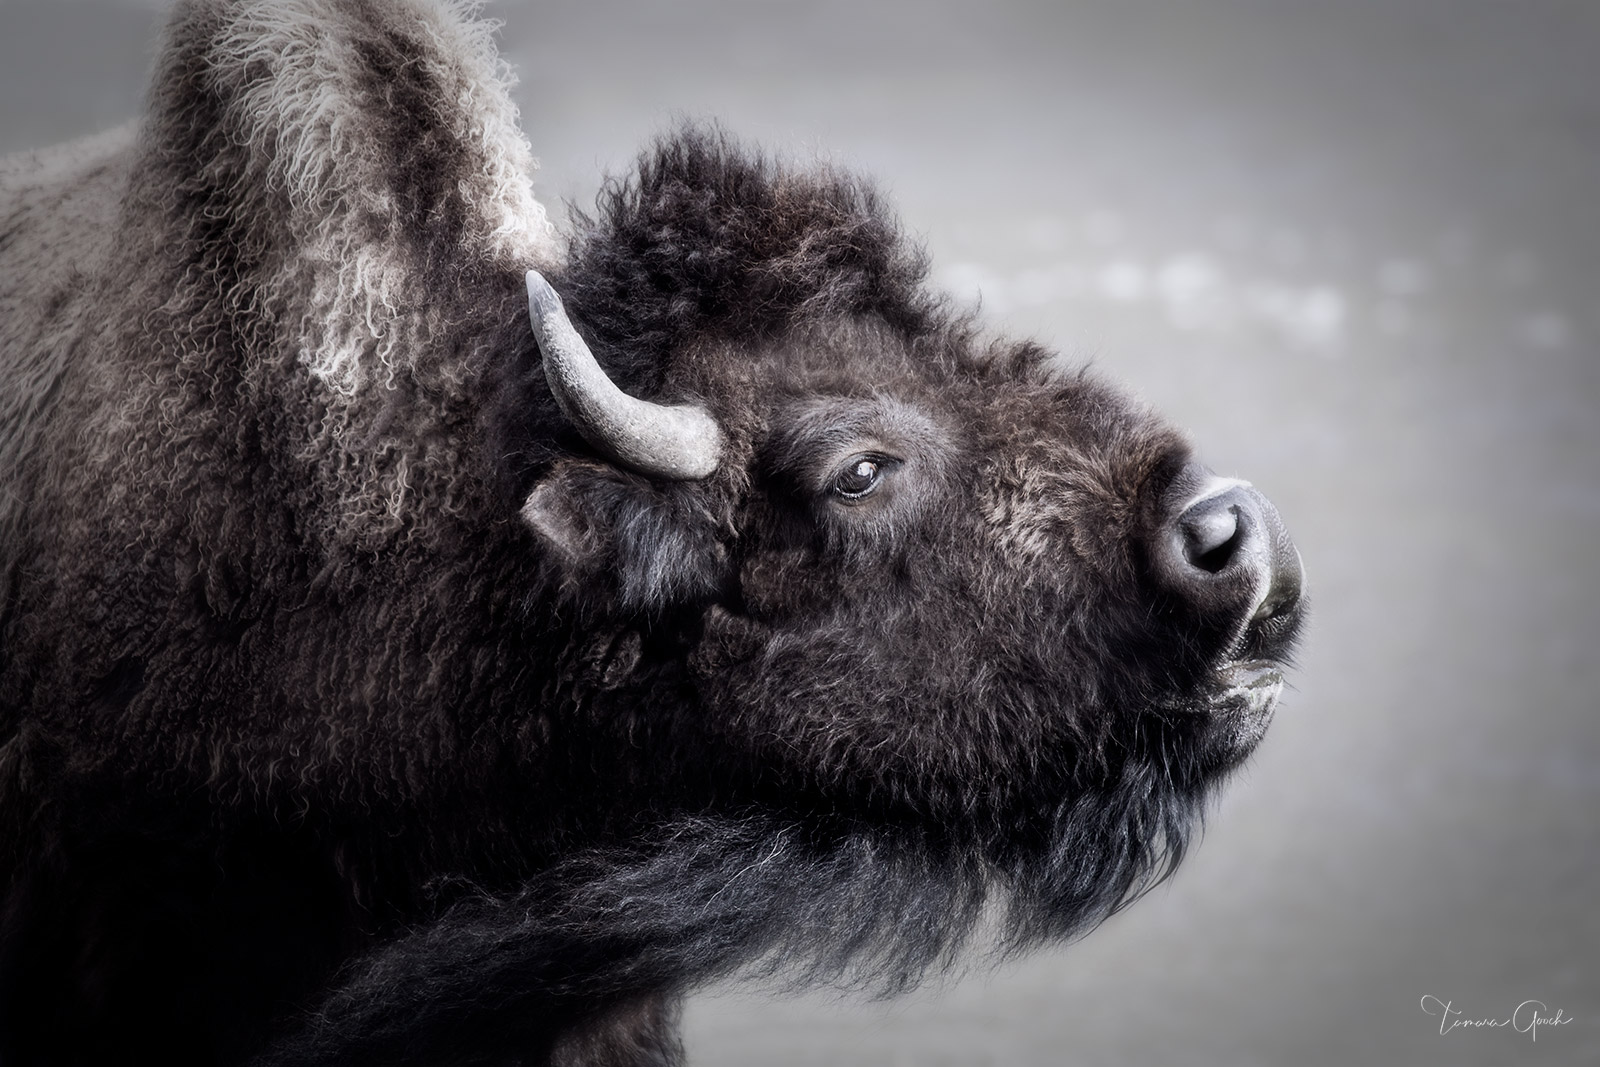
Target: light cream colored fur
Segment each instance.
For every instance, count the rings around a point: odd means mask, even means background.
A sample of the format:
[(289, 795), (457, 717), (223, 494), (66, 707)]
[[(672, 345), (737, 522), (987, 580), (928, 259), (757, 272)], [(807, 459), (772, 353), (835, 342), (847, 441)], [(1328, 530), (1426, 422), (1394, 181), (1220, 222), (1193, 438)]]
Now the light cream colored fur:
[[(142, 124), (73, 145), (17, 156), (0, 164), (0, 568), (14, 560), (22, 527), (58, 524), (29, 502), (43, 483), (95, 487), (109, 498), (128, 490), (130, 472), (182, 499), (215, 441), (228, 439), (227, 410), (246, 395), (255, 411), (283, 410), (282, 434), (316, 492), (302, 502), (302, 521), (330, 541), (372, 550), (415, 529), (419, 497), (445, 512), (456, 506), (466, 454), (467, 378), (489, 355), (461, 342), (480, 330), (464, 318), (470, 300), (437, 291), (463, 266), (517, 280), (528, 267), (552, 268), (561, 255), (550, 221), (533, 194), (534, 161), (508, 93), (514, 78), (493, 47), (494, 23), (476, 19), (480, 4), (456, 0), (182, 0), (174, 9)], [(417, 260), (415, 219), (402, 209), (415, 181), (384, 135), (383, 116), (422, 111), (417, 117), (467, 161), (452, 189), (429, 191), (460, 211), (454, 245)], [(433, 89), (425, 100), (398, 100), (359, 49), (397, 34)], [(143, 526), (136, 536), (153, 544), (158, 532)]]
[[(351, 50), (351, 38), (329, 30), (354, 16), (347, 0), (256, 0), (238, 6), (230, 24), (212, 45), (211, 87), (229, 102), (229, 127), (250, 153), (253, 180), (286, 191), (291, 208), (288, 238), (300, 254), (284, 271), (315, 274), (301, 324), (299, 358), (334, 389), (351, 393), (375, 375), (391, 384), (397, 366), (407, 361), (405, 319), (420, 294), (409, 291), (407, 274), (380, 243), (356, 238), (344, 221), (353, 218), (380, 225), (395, 218), (394, 181), (386, 151), (363, 118), (367, 88), (358, 83), (364, 64)], [(533, 159), (508, 94), (514, 77), (495, 51), (492, 35), (497, 24), (472, 18), (481, 5), (460, 0), (388, 0), (413, 16), (411, 27), (429, 36), (434, 47), (420, 60), (449, 96), (439, 105), (473, 117), (469, 134), (482, 152), (483, 170), (457, 189), (473, 220), (462, 241), (472, 252), (515, 264), (549, 262), (556, 252), (546, 212), (532, 195)], [(275, 286), (295, 284), (291, 277), (279, 277)]]

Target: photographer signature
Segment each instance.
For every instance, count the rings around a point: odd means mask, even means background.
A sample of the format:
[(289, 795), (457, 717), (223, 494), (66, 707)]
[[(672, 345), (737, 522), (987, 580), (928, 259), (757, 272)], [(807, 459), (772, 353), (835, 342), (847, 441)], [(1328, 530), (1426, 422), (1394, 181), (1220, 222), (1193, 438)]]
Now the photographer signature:
[(1554, 1027), (1569, 1024), (1574, 1020), (1565, 1016), (1562, 1009), (1558, 1008), (1551, 1015), (1548, 1005), (1538, 1000), (1525, 1000), (1507, 1017), (1488, 1017), (1468, 1018), (1462, 1010), (1454, 1008), (1452, 1002), (1430, 995), (1421, 997), (1421, 1008), (1426, 1014), (1439, 1016), (1441, 1020), (1439, 1031), (1441, 1036), (1457, 1029), (1490, 1029), (1509, 1028), (1529, 1035), (1530, 1039), (1536, 1041), (1538, 1028), (1543, 1026)]

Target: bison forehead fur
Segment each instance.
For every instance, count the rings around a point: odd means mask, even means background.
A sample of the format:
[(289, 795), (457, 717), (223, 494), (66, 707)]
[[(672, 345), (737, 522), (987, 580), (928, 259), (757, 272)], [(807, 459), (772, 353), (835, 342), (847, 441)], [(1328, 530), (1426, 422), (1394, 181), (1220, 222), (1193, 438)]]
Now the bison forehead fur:
[[(1252, 488), (1211, 478), (1157, 416), (1032, 344), (989, 337), (925, 285), (923, 261), (868, 183), (841, 171), (778, 164), (706, 127), (665, 136), (559, 240), (531, 195), (532, 166), (486, 26), (458, 3), (190, 0), (177, 6), (139, 130), (5, 161), (0, 176), (0, 1060), (18, 1065), (158, 1056), (169, 1063), (666, 1063), (679, 1059), (673, 1007), (686, 989), (734, 970), (899, 991), (955, 959), (985, 919), (1003, 952), (1083, 931), (1172, 869), (1211, 790), (1265, 730), (1300, 618), (1299, 565), (1275, 512)], [(523, 289), (527, 269), (544, 273), (604, 371), (631, 396), (699, 406), (719, 428), (720, 461), (705, 479), (667, 478), (623, 464), (553, 395)]]

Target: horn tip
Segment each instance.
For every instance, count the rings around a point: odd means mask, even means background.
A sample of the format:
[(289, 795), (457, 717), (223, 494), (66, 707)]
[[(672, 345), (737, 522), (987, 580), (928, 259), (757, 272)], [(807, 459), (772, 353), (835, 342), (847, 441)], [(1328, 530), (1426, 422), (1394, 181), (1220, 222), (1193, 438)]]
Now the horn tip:
[(530, 309), (541, 316), (551, 311), (560, 309), (562, 305), (559, 296), (540, 272), (529, 269), (525, 275), (525, 279)]

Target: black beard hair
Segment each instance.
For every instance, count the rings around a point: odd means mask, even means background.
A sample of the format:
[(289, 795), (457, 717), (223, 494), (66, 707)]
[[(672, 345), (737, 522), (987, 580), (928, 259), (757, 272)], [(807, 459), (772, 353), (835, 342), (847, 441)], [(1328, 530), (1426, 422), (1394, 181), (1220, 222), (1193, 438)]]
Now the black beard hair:
[(687, 818), (662, 825), (647, 848), (596, 850), (559, 866), (510, 897), (471, 892), (433, 921), (352, 964), (304, 1027), (256, 1061), (259, 1067), (543, 1062), (560, 1033), (632, 999), (653, 994), (678, 995), (733, 973), (787, 991), (819, 983), (885, 997), (907, 991), (931, 974), (953, 971), (981, 933), (988, 943), (981, 957), (996, 963), (1044, 943), (1081, 935), (1167, 878), (1181, 859), (1206, 797), (1174, 793), (1157, 769), (1130, 760), (1111, 789), (1062, 802), (1050, 817), (1042, 848), (996, 856), (976, 845), (933, 841), (908, 831), (855, 827), (829, 832), (763, 815)]

